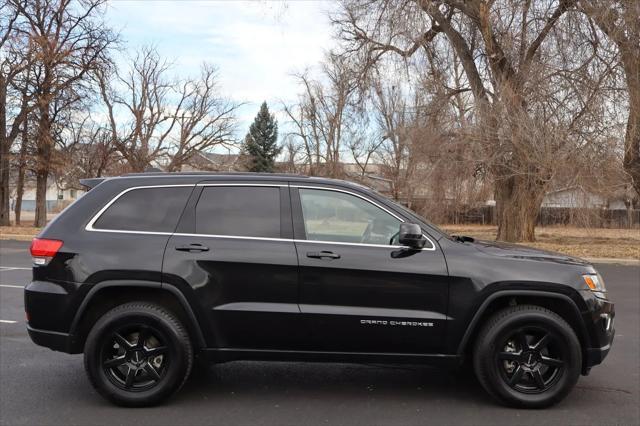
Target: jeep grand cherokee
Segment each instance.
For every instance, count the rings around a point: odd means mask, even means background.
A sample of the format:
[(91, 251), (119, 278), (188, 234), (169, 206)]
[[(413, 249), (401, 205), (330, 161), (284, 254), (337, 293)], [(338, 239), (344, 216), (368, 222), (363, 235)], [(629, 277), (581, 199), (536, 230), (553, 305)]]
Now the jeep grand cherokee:
[(29, 334), (35, 343), (69, 353), (84, 353), (85, 369), (92, 384), (102, 396), (120, 405), (139, 406), (159, 403), (182, 387), (196, 358), (216, 362), (244, 359), (398, 363), (462, 363), (469, 359), (482, 386), (499, 401), (512, 406), (543, 407), (560, 401), (580, 378), (607, 356), (613, 337), (614, 310), (601, 277), (591, 264), (579, 259), (520, 246), (450, 236), (404, 207), (364, 187), (343, 181), (289, 175), (193, 174), (143, 174), (83, 181), (90, 190), (51, 222), (32, 243), (33, 279), (24, 289)]

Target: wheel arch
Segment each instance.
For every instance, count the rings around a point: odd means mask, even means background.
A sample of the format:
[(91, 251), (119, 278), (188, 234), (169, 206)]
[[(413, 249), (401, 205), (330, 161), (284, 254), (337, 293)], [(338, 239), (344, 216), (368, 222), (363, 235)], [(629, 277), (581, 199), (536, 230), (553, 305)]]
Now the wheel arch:
[(193, 344), (197, 348), (203, 348), (207, 346), (200, 324), (193, 310), (185, 296), (176, 288), (172, 286), (163, 286), (159, 282), (134, 280), (111, 280), (96, 284), (91, 288), (83, 299), (74, 317), (70, 327), (70, 334), (72, 336), (71, 353), (79, 353), (83, 352), (86, 339), (89, 332), (97, 320), (101, 316), (109, 310), (120, 304), (136, 300), (141, 300), (155, 302), (166, 307), (176, 314), (186, 327)]
[(587, 329), (583, 321), (580, 310), (573, 299), (567, 295), (548, 291), (528, 290), (501, 290), (489, 295), (481, 304), (468, 325), (459, 344), (456, 352), (458, 356), (464, 357), (473, 346), (475, 339), (484, 323), (497, 311), (511, 305), (531, 304), (547, 308), (559, 315), (571, 326), (580, 342), (583, 355), (583, 372), (585, 371), (586, 349), (589, 345), (590, 339)]

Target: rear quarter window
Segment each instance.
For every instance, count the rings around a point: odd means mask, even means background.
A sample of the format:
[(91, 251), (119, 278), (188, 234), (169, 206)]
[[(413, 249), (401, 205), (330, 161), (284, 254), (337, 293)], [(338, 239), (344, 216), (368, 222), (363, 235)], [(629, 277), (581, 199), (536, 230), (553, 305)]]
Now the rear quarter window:
[(93, 228), (103, 230), (118, 230), (152, 232), (173, 232), (176, 226), (193, 187), (174, 187), (142, 188), (130, 190), (119, 197), (103, 212), (93, 224)]

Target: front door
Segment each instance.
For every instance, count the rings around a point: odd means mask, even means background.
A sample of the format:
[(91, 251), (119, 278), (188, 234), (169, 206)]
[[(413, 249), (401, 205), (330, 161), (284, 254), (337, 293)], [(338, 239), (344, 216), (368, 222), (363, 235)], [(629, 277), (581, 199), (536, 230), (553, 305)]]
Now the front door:
[(295, 248), (292, 237), (288, 184), (240, 183), (201, 183), (195, 200), (190, 200), (178, 230), (168, 242), (163, 271), (165, 281), (189, 286), (194, 290), (198, 304), (211, 326), (217, 347), (232, 349), (296, 349), (300, 343), (300, 317), (297, 303), (298, 291), (298, 268)]
[(397, 245), (397, 234), (402, 217), (378, 204), (364, 193), (329, 187), (296, 187), (292, 184), (292, 204), (294, 215), (296, 245), (300, 267), (300, 309), (312, 335), (315, 350), (350, 352), (437, 353), (442, 349), (446, 322), (448, 281), (446, 265), (442, 252), (434, 241), (429, 240), (423, 250), (408, 250)]

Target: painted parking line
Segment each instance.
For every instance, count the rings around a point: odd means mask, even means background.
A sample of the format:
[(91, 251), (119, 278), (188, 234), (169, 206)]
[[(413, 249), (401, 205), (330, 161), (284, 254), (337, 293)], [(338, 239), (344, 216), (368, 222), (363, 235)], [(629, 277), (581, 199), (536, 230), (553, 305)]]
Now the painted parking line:
[(14, 285), (0, 284), (0, 287), (10, 288), (23, 289), (26, 287), (23, 284), (22, 286), (18, 285)]
[(0, 271), (20, 270), (30, 270), (33, 268), (29, 267), (14, 267), (4, 266), (0, 266)]
[(0, 320), (0, 323), (14, 324), (18, 322), (17, 321), (7, 320)]

